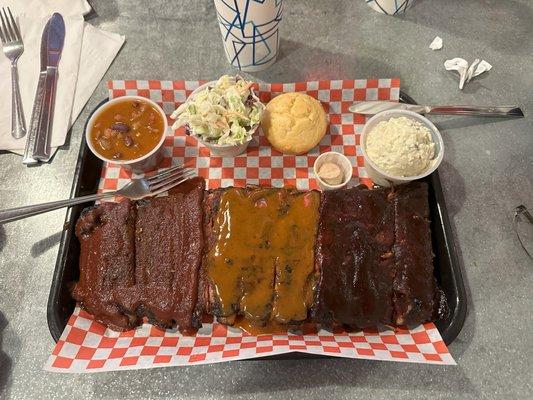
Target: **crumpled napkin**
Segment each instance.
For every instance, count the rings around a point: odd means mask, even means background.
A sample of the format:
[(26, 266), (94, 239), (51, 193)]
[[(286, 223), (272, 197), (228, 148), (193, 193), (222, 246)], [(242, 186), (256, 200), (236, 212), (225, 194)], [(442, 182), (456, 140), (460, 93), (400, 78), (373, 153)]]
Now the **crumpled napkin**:
[[(53, 12), (60, 12), (64, 17), (66, 29), (65, 43), (59, 65), (51, 143), (53, 150), (65, 143), (68, 131), (124, 43), (124, 36), (103, 31), (85, 22), (82, 17), (92, 9), (86, 0), (30, 0), (21, 4), (21, 0), (0, 0), (0, 6), (9, 6), (19, 23), (25, 49), (18, 62), (20, 89), (26, 123), (26, 127), (29, 128), (40, 67), (40, 48), (42, 32), (46, 23)], [(0, 93), (5, 93), (6, 101), (0, 103), (0, 150), (8, 150), (20, 154), (24, 151), (27, 135), (21, 139), (14, 139), (11, 135), (11, 80), (9, 59), (0, 54)]]
[(445, 69), (449, 71), (456, 71), (459, 75), (459, 87), (462, 91), (464, 84), (468, 82), (473, 78), (491, 69), (492, 65), (485, 60), (475, 59), (470, 66), (466, 60), (462, 58), (455, 58), (450, 60), (446, 60), (444, 64)]

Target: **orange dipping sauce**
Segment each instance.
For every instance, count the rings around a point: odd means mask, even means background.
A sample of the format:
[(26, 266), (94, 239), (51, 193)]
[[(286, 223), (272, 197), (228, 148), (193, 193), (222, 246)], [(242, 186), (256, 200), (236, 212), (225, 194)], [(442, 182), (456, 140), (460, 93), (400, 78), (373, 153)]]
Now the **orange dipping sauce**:
[(90, 140), (95, 150), (102, 156), (108, 159), (121, 160), (132, 160), (142, 157), (150, 152), (158, 145), (164, 132), (164, 123), (163, 118), (159, 111), (146, 101), (126, 99), (109, 105), (94, 121), (90, 131)]

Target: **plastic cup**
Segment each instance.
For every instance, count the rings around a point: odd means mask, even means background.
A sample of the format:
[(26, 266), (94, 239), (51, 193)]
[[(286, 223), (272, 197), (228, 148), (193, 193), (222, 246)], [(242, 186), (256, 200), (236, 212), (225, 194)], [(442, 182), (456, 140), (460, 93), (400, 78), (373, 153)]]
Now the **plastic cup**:
[(236, 0), (230, 2), (226, 0), (214, 0), (226, 56), (231, 65), (243, 71), (250, 72), (256, 72), (266, 69), (276, 61), (279, 45), (279, 24), (281, 23), (283, 7), (283, 0), (266, 0), (262, 1)]
[(405, 13), (407, 9), (411, 7), (416, 0), (364, 0), (366, 4), (376, 11), (384, 14), (391, 15), (395, 15)]

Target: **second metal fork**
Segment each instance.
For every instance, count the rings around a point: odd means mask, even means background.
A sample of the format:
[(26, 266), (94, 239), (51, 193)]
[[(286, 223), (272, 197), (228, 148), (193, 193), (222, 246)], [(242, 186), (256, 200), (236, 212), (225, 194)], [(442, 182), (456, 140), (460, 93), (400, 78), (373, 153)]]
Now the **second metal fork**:
[(18, 27), (9, 7), (6, 8), (2, 7), (0, 14), (0, 37), (3, 47), (3, 51), (6, 56), (11, 62), (12, 88), (12, 136), (17, 139), (24, 137), (26, 133), (26, 129), (22, 104), (19, 87), (17, 64), (18, 59), (24, 51), (24, 47), (21, 35)]
[(173, 187), (186, 181), (196, 175), (193, 170), (187, 169), (182, 166), (175, 166), (148, 178), (138, 179), (134, 179), (119, 190), (63, 200), (34, 205), (15, 208), (0, 211), (0, 224), (17, 220), (54, 210), (75, 205), (99, 200), (103, 198), (117, 196), (122, 196), (133, 200), (137, 200), (158, 195), (167, 191)]

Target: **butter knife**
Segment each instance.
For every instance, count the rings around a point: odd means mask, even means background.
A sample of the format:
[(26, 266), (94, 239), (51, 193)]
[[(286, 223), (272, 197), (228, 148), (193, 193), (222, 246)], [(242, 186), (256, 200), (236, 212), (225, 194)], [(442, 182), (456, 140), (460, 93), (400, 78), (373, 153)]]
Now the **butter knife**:
[(354, 103), (349, 108), (350, 112), (368, 115), (376, 114), (383, 111), (392, 110), (407, 110), (422, 114), (483, 116), (512, 117), (525, 117), (523, 112), (518, 106), (467, 106), (463, 105), (441, 106), (426, 106), (384, 101), (360, 101)]
[(56, 85), (58, 73), (57, 70), (63, 47), (65, 35), (65, 27), (63, 17), (58, 13), (54, 13), (47, 23), (43, 31), (41, 46), (41, 67), (39, 78), (30, 125), (30, 129), (26, 145), (23, 161), (24, 164), (34, 164), (40, 161), (48, 161), (51, 155), (50, 144), (50, 139), (54, 110)]
[(49, 27), (51, 19), (49, 20), (45, 26), (42, 34), (41, 47), (41, 63), (38, 82), (30, 123), (25, 150), (23, 158), (23, 164), (34, 164), (39, 161), (32, 157), (37, 131), (39, 128), (39, 123), (41, 114), (44, 92), (44, 87), (46, 83), (47, 69), (47, 40)]

